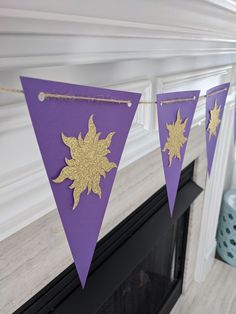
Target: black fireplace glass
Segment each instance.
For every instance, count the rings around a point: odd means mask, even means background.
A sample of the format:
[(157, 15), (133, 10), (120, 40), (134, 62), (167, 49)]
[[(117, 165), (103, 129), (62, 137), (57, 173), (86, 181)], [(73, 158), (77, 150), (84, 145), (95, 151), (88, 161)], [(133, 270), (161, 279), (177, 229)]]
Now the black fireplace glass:
[(181, 217), (162, 234), (161, 238), (156, 237), (156, 241), (150, 251), (136, 267), (112, 295), (96, 313), (97, 314), (151, 314), (158, 313), (175, 288), (178, 283), (182, 279), (185, 254), (185, 248), (187, 233), (188, 212), (181, 216)]

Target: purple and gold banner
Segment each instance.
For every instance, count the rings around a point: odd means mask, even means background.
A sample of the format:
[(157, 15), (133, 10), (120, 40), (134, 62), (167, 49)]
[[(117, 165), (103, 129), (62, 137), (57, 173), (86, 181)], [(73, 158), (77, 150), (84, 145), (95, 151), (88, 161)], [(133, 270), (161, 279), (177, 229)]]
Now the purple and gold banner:
[[(22, 77), (21, 80), (33, 125), (46, 170), (67, 238), (75, 263), (83, 287), (84, 287), (94, 252), (107, 205), (117, 170), (131, 124), (142, 94), (104, 89)], [(130, 101), (131, 107), (123, 103), (104, 102), (93, 100), (75, 100), (47, 98), (43, 101), (39, 100), (38, 96), (41, 92), (62, 95), (76, 95), (88, 97), (124, 100)]]
[(206, 94), (206, 143), (207, 151), (208, 171), (209, 177), (211, 172), (215, 151), (218, 137), (223, 116), (224, 109), (230, 83), (227, 83), (214, 87), (208, 90)]
[(170, 214), (172, 216), (174, 208), (177, 191), (185, 152), (188, 138), (200, 91), (185, 91), (181, 92), (177, 92), (160, 94), (157, 95), (157, 104), (158, 118), (160, 142), (163, 166), (167, 190)]

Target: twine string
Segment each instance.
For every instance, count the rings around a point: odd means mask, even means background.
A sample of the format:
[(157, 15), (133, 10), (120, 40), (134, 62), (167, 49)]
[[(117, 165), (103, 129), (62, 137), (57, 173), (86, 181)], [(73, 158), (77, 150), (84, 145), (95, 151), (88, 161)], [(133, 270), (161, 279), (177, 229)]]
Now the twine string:
[(227, 91), (227, 88), (223, 88), (223, 89), (218, 90), (214, 92), (207, 94), (206, 97), (214, 96), (215, 95), (223, 91)]
[(0, 92), (7, 93), (19, 93), (24, 94), (24, 91), (23, 90), (10, 88), (0, 87)]
[(190, 98), (184, 98), (170, 99), (161, 101), (161, 105), (163, 104), (167, 104), (171, 103), (175, 102), (173, 103), (183, 102), (192, 101), (196, 100), (196, 96), (194, 96)]
[[(40, 92), (38, 96), (38, 99), (43, 102), (47, 99), (51, 99), (72, 100), (82, 100), (96, 102), (116, 103), (117, 104), (125, 104), (129, 107), (133, 106), (130, 100), (114, 99), (97, 97), (83, 96), (70, 95), (62, 94), (57, 94)], [(161, 101), (161, 105), (164, 104), (192, 101), (196, 100), (196, 96), (192, 96), (194, 97), (186, 98), (168, 99)], [(0, 92), (5, 93), (13, 93), (24, 94), (24, 91), (19, 89), (0, 87)], [(222, 88), (224, 89), (221, 89), (203, 96), (198, 97), (200, 98), (203, 97), (203, 98), (212, 96), (217, 94), (223, 91), (227, 91), (227, 88)], [(139, 104), (157, 104), (157, 101), (140, 101)]]

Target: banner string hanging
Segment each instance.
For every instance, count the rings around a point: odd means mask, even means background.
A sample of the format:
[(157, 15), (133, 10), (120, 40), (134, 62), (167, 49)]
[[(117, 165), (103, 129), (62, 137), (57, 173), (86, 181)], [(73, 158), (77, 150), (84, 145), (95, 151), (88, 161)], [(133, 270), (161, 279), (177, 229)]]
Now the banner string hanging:
[[(38, 96), (38, 99), (43, 102), (44, 100), (48, 99), (52, 99), (73, 100), (84, 100), (88, 101), (105, 102), (109, 103), (126, 104), (129, 108), (130, 106), (131, 108), (132, 104), (129, 100), (115, 99), (103, 98), (99, 97), (79, 96), (72, 95), (58, 94), (40, 92)], [(193, 101), (195, 100), (195, 96), (190, 98), (172, 99), (168, 99), (161, 102), (161, 106), (163, 104), (175, 103), (178, 102)], [(10, 88), (0, 87), (0, 92), (5, 93), (13, 93), (24, 94), (24, 90)], [(207, 95), (200, 96), (199, 99), (201, 99), (215, 95), (223, 91), (224, 91), (228, 90), (224, 88)], [(155, 104), (158, 102), (154, 101), (140, 101), (139, 104)]]
[[(196, 90), (158, 94), (156, 100), (146, 101), (140, 101), (142, 94), (134, 92), (122, 91), (49, 81), (24, 77), (20, 77), (23, 90), (4, 87), (0, 87), (0, 92), (24, 95), (47, 174), (69, 245), (82, 286), (84, 288), (90, 268), (105, 213), (116, 175), (125, 145), (138, 104), (153, 104), (157, 106), (158, 128), (162, 158), (168, 197), (170, 214), (173, 214), (182, 165), (196, 107), (199, 99), (200, 90)], [(202, 98), (206, 98), (206, 107), (214, 102), (223, 108), (229, 87), (229, 83), (212, 88)], [(206, 121), (210, 120), (213, 109), (209, 106), (206, 117)], [(223, 110), (218, 120), (221, 121)], [(215, 98), (207, 97), (217, 94)], [(224, 91), (223, 96), (217, 93)], [(81, 103), (88, 106), (76, 105)], [(54, 98), (54, 101), (46, 101)], [(118, 104), (104, 106), (106, 104)], [(69, 186), (67, 180), (71, 181)]]

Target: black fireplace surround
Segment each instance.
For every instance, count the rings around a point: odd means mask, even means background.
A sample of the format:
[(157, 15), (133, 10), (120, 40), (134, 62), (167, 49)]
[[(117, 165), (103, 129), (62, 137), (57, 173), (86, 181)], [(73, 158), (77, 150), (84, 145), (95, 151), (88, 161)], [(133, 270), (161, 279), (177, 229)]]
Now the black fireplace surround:
[[(81, 287), (74, 264), (70, 266), (38, 293), (15, 312), (29, 314), (33, 313), (84, 314), (166, 314), (170, 312), (182, 292), (183, 275), (184, 267), (190, 204), (203, 191), (197, 184), (192, 181), (194, 162), (182, 171), (173, 217), (170, 217), (167, 201), (166, 187), (162, 188), (146, 201), (108, 234), (98, 242), (88, 279), (84, 291)], [(132, 197), (132, 191), (130, 191), (130, 197)], [(52, 263), (56, 263), (55, 259)]]

